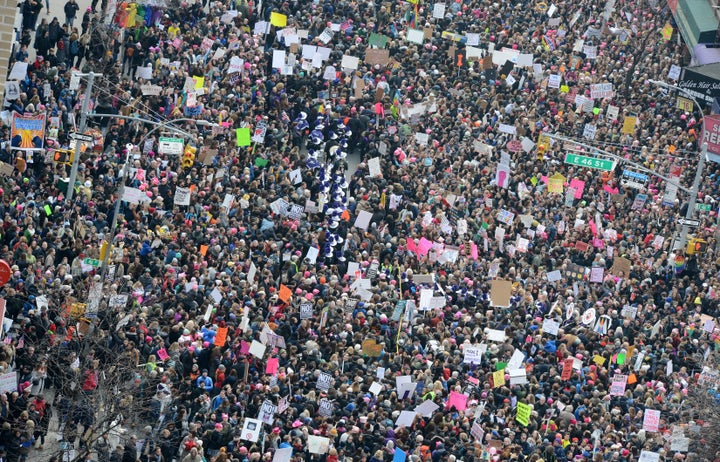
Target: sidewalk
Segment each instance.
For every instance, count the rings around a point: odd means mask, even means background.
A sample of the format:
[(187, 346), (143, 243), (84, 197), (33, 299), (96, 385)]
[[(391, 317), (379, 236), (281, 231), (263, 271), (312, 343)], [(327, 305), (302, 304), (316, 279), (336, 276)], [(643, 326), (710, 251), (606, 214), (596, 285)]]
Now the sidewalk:
[[(43, 449), (39, 449), (33, 448), (27, 458), (27, 462), (46, 462), (54, 455), (62, 456), (62, 461), (69, 462), (74, 461), (76, 454), (74, 447), (79, 447), (79, 439), (75, 441), (73, 446), (67, 447), (66, 443), (61, 441), (61, 436), (58, 430), (59, 424), (57, 411), (53, 406), (53, 413)], [(43, 392), (46, 402), (51, 403), (55, 400), (55, 391), (51, 389)], [(125, 427), (120, 427), (119, 430), (121, 434), (129, 433)], [(97, 460), (96, 454), (93, 454), (93, 460)]]

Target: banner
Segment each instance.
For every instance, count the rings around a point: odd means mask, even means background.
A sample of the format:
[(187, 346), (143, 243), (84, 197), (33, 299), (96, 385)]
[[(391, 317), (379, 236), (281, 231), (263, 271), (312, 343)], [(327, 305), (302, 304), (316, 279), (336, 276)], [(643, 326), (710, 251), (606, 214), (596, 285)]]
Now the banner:
[(17, 378), (17, 372), (10, 372), (0, 375), (0, 393), (12, 392), (17, 391), (18, 387), (17, 388), (18, 383)]
[(25, 116), (13, 111), (11, 129), (11, 143), (12, 149), (23, 150), (42, 150), (44, 142), (46, 115), (29, 116)]
[(611, 83), (605, 83), (599, 84), (590, 85), (591, 91), (591, 98), (595, 99), (610, 98), (614, 97), (613, 84)]
[(704, 116), (705, 125), (705, 129), (702, 133), (702, 142), (707, 143), (708, 145), (708, 152), (714, 154), (720, 155), (720, 115)]

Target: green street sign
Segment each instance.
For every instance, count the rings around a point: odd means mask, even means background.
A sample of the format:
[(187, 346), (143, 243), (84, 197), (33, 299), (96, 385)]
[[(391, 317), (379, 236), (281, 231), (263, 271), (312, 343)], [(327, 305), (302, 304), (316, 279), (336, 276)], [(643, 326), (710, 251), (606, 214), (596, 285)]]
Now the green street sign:
[(711, 211), (711, 206), (708, 204), (696, 204), (696, 209), (702, 211)]
[(85, 258), (82, 263), (88, 266), (99, 267), (101, 263), (100, 260), (97, 259)]
[(180, 138), (160, 137), (158, 144), (158, 153), (163, 154), (182, 155), (184, 147), (184, 140)]
[(606, 171), (613, 171), (613, 162), (609, 160), (601, 159), (593, 157), (584, 156), (573, 154), (566, 154), (564, 163), (574, 165)]

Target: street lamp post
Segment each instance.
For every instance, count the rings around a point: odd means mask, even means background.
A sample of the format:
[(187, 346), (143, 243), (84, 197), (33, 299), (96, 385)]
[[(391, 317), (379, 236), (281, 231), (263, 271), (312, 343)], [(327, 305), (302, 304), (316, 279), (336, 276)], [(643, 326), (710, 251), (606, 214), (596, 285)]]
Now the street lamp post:
[[(694, 214), (700, 185), (702, 180), (705, 164), (708, 152), (708, 145), (704, 141), (701, 146), (701, 151), (697, 166), (693, 183), (690, 192), (690, 197), (685, 218), (691, 220)], [(702, 120), (702, 131), (704, 134), (705, 128), (705, 119), (703, 111), (703, 106), (699, 104), (695, 97), (691, 93), (680, 87), (655, 80), (650, 80), (650, 83), (660, 87), (675, 90), (682, 93), (690, 98), (699, 109)], [(689, 232), (689, 225), (685, 224), (682, 227), (679, 239), (679, 246), (680, 250), (685, 249), (687, 241), (687, 236)]]
[[(92, 96), (92, 91), (95, 77), (102, 77), (102, 75), (100, 74), (91, 73), (85, 74), (77, 74), (81, 77), (87, 77), (87, 83), (83, 101), (81, 105), (80, 120), (79, 129), (80, 133), (84, 133), (87, 121), (89, 103)], [(67, 203), (72, 203), (74, 192), (74, 186), (79, 166), (80, 148), (80, 141), (76, 140), (74, 153), (68, 185), (66, 193)]]
[(599, 154), (614, 159), (619, 163), (629, 165), (635, 169), (655, 177), (659, 178), (685, 192), (689, 194), (690, 190), (678, 183), (673, 179), (658, 173), (656, 171), (649, 169), (642, 165), (618, 155), (577, 140), (559, 135), (550, 133), (545, 133), (545, 136), (560, 141), (582, 147), (590, 150), (589, 153)]
[[(105, 252), (102, 258), (101, 267), (101, 276), (104, 281), (108, 268), (108, 263), (116, 233), (119, 213), (122, 200), (124, 194), (126, 177), (129, 170), (129, 162), (133, 145), (128, 145), (125, 161), (119, 172), (119, 188), (110, 229), (110, 235), (105, 240)], [(161, 129), (167, 129), (188, 137), (192, 137), (192, 135), (185, 131), (172, 126), (172, 124), (183, 122), (191, 122), (197, 125), (204, 126), (216, 126), (217, 124), (203, 120), (199, 120), (186, 118), (170, 120), (163, 122), (158, 122), (126, 116), (119, 116), (103, 114), (92, 114), (88, 117), (107, 117), (137, 120), (155, 125), (140, 141), (139, 145), (142, 145), (142, 141), (146, 139), (155, 131)]]
[(191, 133), (171, 125), (182, 122), (188, 122), (200, 126), (215, 126), (216, 124), (205, 120), (188, 118), (173, 119), (160, 122), (134, 116), (128, 116), (117, 114), (90, 113), (85, 116), (91, 118), (105, 118), (120, 119), (145, 123), (156, 126), (152, 131), (153, 131), (159, 128), (163, 128), (189, 138), (193, 136)]

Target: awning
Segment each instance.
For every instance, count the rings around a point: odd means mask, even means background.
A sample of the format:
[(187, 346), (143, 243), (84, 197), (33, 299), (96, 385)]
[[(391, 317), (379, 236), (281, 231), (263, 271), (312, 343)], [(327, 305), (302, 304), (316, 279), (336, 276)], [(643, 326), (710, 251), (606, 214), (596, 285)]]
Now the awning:
[(680, 32), (690, 52), (694, 51), (695, 46), (700, 43), (709, 43), (713, 42), (718, 26), (718, 21), (715, 15), (715, 11), (707, 0), (673, 0), (668, 3)]

